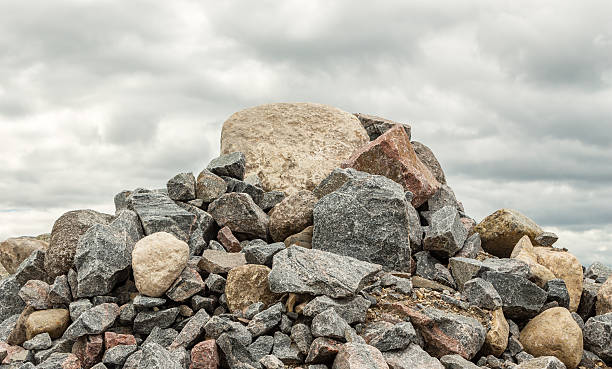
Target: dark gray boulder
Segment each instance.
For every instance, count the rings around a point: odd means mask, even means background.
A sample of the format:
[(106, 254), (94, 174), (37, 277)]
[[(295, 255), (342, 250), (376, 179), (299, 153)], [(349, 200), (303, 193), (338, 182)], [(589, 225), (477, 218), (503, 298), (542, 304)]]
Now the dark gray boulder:
[(396, 122), (387, 119), (372, 115), (360, 113), (356, 113), (355, 115), (359, 120), (363, 127), (366, 131), (371, 141), (375, 140), (377, 138), (396, 125), (402, 125), (409, 139), (410, 139), (411, 135), (411, 129), (410, 125)]
[(387, 270), (410, 271), (410, 222), (407, 202), (401, 185), (385, 177), (351, 171), (354, 177), (349, 179), (337, 190), (323, 197), (316, 203), (313, 214), (314, 228), (312, 248), (352, 257), (365, 261), (382, 265)]
[(226, 192), (230, 192), (245, 193), (249, 195), (253, 200), (256, 204), (262, 207), (262, 203), (265, 194), (263, 189), (259, 186), (243, 181), (230, 177), (223, 176), (225, 177), (221, 177), (225, 182), (227, 187)]
[(240, 240), (259, 238), (266, 240), (268, 234), (269, 216), (260, 209), (248, 194), (240, 193), (226, 193), (209, 205), (208, 210), (217, 223), (221, 227), (228, 226), (236, 237)]
[(412, 141), (411, 144), (419, 160), (429, 169), (436, 179), (436, 180), (442, 184), (446, 183), (445, 175), (439, 162), (430, 148), (423, 144), (417, 141)]
[(477, 276), (480, 272), (482, 268), (482, 263), (478, 260), (470, 258), (460, 257), (454, 257), (449, 259), (448, 267), (459, 289), (462, 290), (464, 285), (467, 281), (472, 279)]
[(559, 306), (564, 308), (569, 309), (570, 298), (568, 290), (564, 280), (562, 279), (553, 279), (546, 282), (544, 289), (547, 293), (546, 303), (557, 302)]
[(262, 199), (259, 203), (259, 205), (263, 210), (267, 212), (273, 208), (276, 205), (282, 201), (285, 197), (285, 193), (278, 191), (269, 191), (264, 193)]
[(593, 263), (585, 270), (584, 277), (585, 278), (591, 279), (599, 283), (604, 283), (612, 273), (612, 268), (597, 261)]
[(286, 334), (277, 331), (274, 335), (274, 344), (272, 354), (281, 360), (285, 365), (298, 364), (303, 360), (303, 356), (296, 344), (292, 342), (291, 338)]
[(253, 337), (256, 337), (267, 333), (277, 326), (278, 326), (281, 321), (282, 314), (284, 310), (284, 307), (282, 303), (277, 303), (272, 306), (255, 315), (252, 320), (248, 323), (247, 328)]
[(367, 311), (371, 304), (369, 300), (359, 295), (351, 298), (336, 299), (323, 295), (313, 299), (303, 308), (303, 314), (308, 317), (313, 317), (330, 308), (334, 309), (348, 324), (361, 323), (365, 322)]
[(593, 282), (593, 281), (586, 279), (583, 282), (583, 288), (579, 305), (577, 312), (584, 321), (591, 317), (595, 315), (595, 311), (598, 292), (602, 285), (602, 284)]
[(172, 200), (183, 201), (188, 201), (196, 199), (196, 194), (195, 189), (196, 181), (193, 173), (189, 172), (190, 173), (180, 173), (170, 179), (167, 183), (167, 187), (168, 195)]
[(529, 278), (530, 274), (530, 269), (528, 265), (524, 261), (514, 258), (490, 258), (483, 261), (482, 264), (481, 273), (488, 272), (495, 272), (499, 273), (510, 274), (521, 277), (525, 278)]
[(423, 240), (423, 249), (438, 253), (446, 257), (450, 257), (457, 253), (462, 248), (467, 237), (468, 232), (462, 222), (459, 213), (455, 207), (446, 205), (433, 213), (429, 227), (428, 227)]
[(416, 261), (416, 268), (415, 275), (440, 283), (452, 288), (456, 288), (455, 282), (448, 269), (445, 267), (427, 251), (422, 251), (415, 254), (414, 257)]
[(351, 329), (349, 324), (332, 308), (330, 308), (318, 314), (313, 318), (311, 326), (311, 332), (314, 337), (326, 337), (334, 339), (345, 340), (346, 332), (347, 329)]
[(463, 293), (469, 303), (488, 310), (495, 310), (502, 307), (502, 300), (500, 295), (491, 283), (480, 278), (475, 278), (465, 282)]
[(445, 369), (480, 369), (480, 367), (469, 361), (459, 355), (455, 354), (453, 355), (446, 355), (440, 358), (441, 363)]
[(212, 172), (220, 176), (227, 176), (242, 180), (244, 179), (245, 171), (246, 160), (244, 154), (240, 152), (233, 152), (228, 154), (224, 154), (214, 159), (208, 164), (207, 169)]
[(21, 286), (16, 280), (14, 276), (10, 276), (0, 280), (0, 321), (7, 319), (13, 315), (21, 313), (25, 307), (23, 300), (19, 297), (19, 293)]
[(416, 331), (410, 322), (402, 322), (395, 324), (385, 321), (374, 321), (366, 325), (362, 335), (367, 343), (377, 348), (382, 352), (396, 350), (401, 350), (406, 348), (413, 343), (418, 343), (418, 339)]
[(137, 314), (134, 320), (133, 328), (135, 333), (144, 334), (149, 334), (154, 327), (167, 328), (171, 326), (175, 321), (179, 313), (179, 307), (156, 311), (144, 311)]
[(444, 367), (436, 358), (431, 356), (418, 345), (416, 344), (410, 344), (406, 349), (395, 351), (388, 351), (382, 353), (389, 367), (395, 369), (421, 369), (425, 368), (430, 369), (444, 369)]
[(507, 318), (520, 320), (532, 318), (539, 313), (546, 300), (547, 292), (525, 278), (518, 275), (495, 272), (486, 272), (481, 275), (481, 278), (491, 283), (502, 299), (502, 305), (504, 314)]
[(265, 265), (271, 267), (272, 265), (273, 256), (278, 252), (286, 248), (284, 242), (278, 242), (269, 244), (264, 241), (260, 239), (249, 241), (247, 245), (243, 247), (242, 251), (245, 255), (246, 263), (253, 264), (258, 264)]
[(478, 233), (474, 233), (466, 239), (463, 246), (461, 250), (454, 255), (457, 257), (462, 257), (474, 259), (482, 252), (484, 251), (482, 248), (480, 234)]
[(176, 359), (167, 349), (160, 345), (155, 343), (150, 343), (142, 346), (142, 355), (137, 367), (139, 369), (184, 369), (176, 360)]
[(99, 334), (103, 332), (108, 328), (112, 326), (119, 314), (119, 305), (112, 303), (105, 303), (94, 307), (81, 313), (66, 330), (62, 338), (71, 340), (86, 335)]
[(432, 212), (436, 212), (444, 207), (450, 206), (456, 209), (461, 212), (463, 209), (462, 205), (458, 202), (454, 193), (450, 186), (446, 184), (442, 184), (436, 193), (432, 197), (427, 200), (427, 207), (428, 211)]

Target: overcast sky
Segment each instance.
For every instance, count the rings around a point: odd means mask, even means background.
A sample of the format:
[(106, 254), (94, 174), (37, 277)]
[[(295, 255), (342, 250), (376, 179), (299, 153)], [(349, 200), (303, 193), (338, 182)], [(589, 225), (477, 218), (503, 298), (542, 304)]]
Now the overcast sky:
[(218, 152), (222, 122), (236, 111), (262, 103), (304, 101), (324, 103), (349, 111), (373, 114), (412, 125), (413, 138), (430, 146), (441, 162), (449, 182), (471, 216), (479, 220), (503, 206), (517, 209), (561, 237), (557, 245), (567, 247), (586, 265), (597, 259), (612, 264), (612, 3), (608, 1), (399, 1), (395, 2), (315, 1), (64, 1), (0, 0), (0, 238), (49, 232), (55, 219), (66, 211), (85, 207), (113, 213), (113, 195), (123, 189), (164, 187), (168, 178), (181, 171), (199, 172)]

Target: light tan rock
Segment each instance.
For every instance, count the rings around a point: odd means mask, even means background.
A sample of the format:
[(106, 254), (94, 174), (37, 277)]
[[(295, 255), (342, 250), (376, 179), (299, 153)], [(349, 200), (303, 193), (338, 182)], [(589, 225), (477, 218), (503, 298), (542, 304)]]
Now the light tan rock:
[(601, 287), (598, 292), (596, 306), (596, 315), (600, 315), (612, 312), (612, 276), (610, 276), (604, 283)]
[(50, 309), (46, 310), (36, 311), (30, 314), (27, 319), (25, 324), (26, 330), (26, 336), (28, 340), (41, 333), (47, 333), (54, 339), (61, 337), (68, 326), (70, 322), (70, 315), (68, 310), (64, 309)]
[(198, 264), (199, 268), (209, 273), (222, 274), (226, 273), (235, 268), (246, 264), (245, 253), (230, 253), (219, 250), (205, 250)]
[(271, 270), (264, 265), (248, 264), (231, 269), (228, 274), (225, 288), (225, 292), (228, 306), (231, 312), (241, 310), (256, 302), (262, 302), (267, 306), (277, 301), (281, 295), (272, 293), (269, 288), (268, 280), (268, 276)]
[(569, 311), (576, 312), (581, 298), (583, 287), (583, 273), (582, 266), (576, 257), (569, 252), (559, 249), (555, 249), (547, 247), (534, 247), (534, 251), (537, 256), (538, 263), (548, 269), (558, 278), (563, 279), (569, 292), (570, 300)]
[(2, 264), (0, 264), (0, 280), (1, 280), (8, 276), (9, 274), (7, 270), (6, 270)]
[(132, 253), (132, 266), (136, 287), (141, 294), (152, 297), (159, 297), (163, 295), (174, 282), (186, 266), (189, 256), (189, 246), (185, 242), (166, 232), (157, 232), (145, 237), (137, 242)]
[(496, 256), (500, 257), (509, 258), (515, 246), (522, 236), (527, 235), (533, 244), (536, 236), (542, 233), (542, 229), (533, 221), (516, 210), (508, 209), (501, 209), (488, 216), (472, 229), (480, 234), (482, 246), (485, 251)]
[(576, 368), (582, 358), (583, 350), (583, 337), (581, 329), (572, 317), (569, 310), (561, 307), (556, 307), (544, 311), (530, 321), (523, 329), (520, 334), (520, 342), (524, 347), (525, 351), (536, 357), (543, 356), (554, 356), (564, 363), (568, 369), (572, 369)]
[(491, 312), (490, 328), (486, 335), (485, 341), (483, 349), (486, 353), (499, 357), (505, 350), (508, 344), (509, 330), (509, 325), (505, 317), (501, 308), (500, 308)]
[(0, 243), (0, 277), (2, 273), (2, 269), (6, 269), (9, 274), (14, 274), (18, 266), (35, 250), (46, 250), (48, 247), (48, 243), (33, 237), (18, 237), (16, 238), (10, 238)]
[(287, 197), (273, 208), (270, 213), (269, 232), (275, 242), (282, 242), (288, 237), (301, 231), (313, 224), (313, 210), (317, 200), (311, 191), (303, 190)]
[(246, 155), (246, 175), (258, 174), (266, 191), (275, 190), (282, 191), (289, 195), (304, 189), (311, 190), (335, 168), (339, 167), (341, 162), (349, 157), (353, 151), (369, 141), (369, 137), (359, 121), (354, 115), (330, 106), (311, 103), (277, 103), (257, 106), (234, 113), (223, 125), (221, 137), (221, 153), (226, 154), (238, 151)]
[(515, 246), (510, 257), (523, 261), (529, 265), (530, 271), (530, 277), (539, 287), (543, 288), (548, 281), (557, 277), (547, 268), (539, 264), (537, 260), (537, 256), (535, 253), (534, 248), (528, 236), (523, 236)]
[(292, 235), (288, 237), (284, 240), (285, 246), (288, 247), (292, 245), (295, 245), (310, 249), (312, 248), (312, 242), (314, 227), (310, 226), (300, 232), (296, 234)]

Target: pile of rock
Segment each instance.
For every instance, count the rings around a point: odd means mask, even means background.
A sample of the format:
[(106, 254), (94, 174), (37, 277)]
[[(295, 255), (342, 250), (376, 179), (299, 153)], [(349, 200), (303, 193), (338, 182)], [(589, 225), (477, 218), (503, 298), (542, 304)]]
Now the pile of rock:
[(612, 269), (598, 262), (584, 270), (573, 254), (551, 247), (557, 239), (519, 212), (502, 208), (476, 225), (455, 197), (435, 156), (427, 146), (411, 140), (410, 126), (363, 114), (352, 115), (321, 104), (272, 104), (237, 112), (223, 125), (222, 154), (197, 175), (182, 172), (169, 180), (165, 189), (124, 191), (115, 196), (115, 216), (88, 210), (69, 211), (56, 221), (48, 242), (31, 239), (10, 239), (0, 245), (0, 368), (118, 368), (158, 369), (260, 368), (344, 369), (489, 368), (602, 368), (612, 363)]

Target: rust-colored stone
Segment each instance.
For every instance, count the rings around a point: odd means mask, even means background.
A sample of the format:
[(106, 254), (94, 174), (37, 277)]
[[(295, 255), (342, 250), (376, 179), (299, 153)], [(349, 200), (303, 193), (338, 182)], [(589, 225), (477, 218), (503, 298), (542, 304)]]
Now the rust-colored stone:
[(135, 345), (137, 344), (136, 340), (134, 336), (130, 334), (120, 334), (113, 332), (105, 332), (104, 337), (105, 346), (106, 350), (108, 350), (115, 346), (122, 345)]
[(194, 346), (191, 351), (191, 362), (190, 369), (217, 369), (219, 366), (219, 357), (215, 339), (210, 339), (199, 343)]
[(223, 226), (219, 231), (217, 235), (218, 240), (225, 248), (229, 252), (240, 252), (241, 250), (240, 242), (233, 234), (231, 230), (228, 226)]
[(73, 345), (72, 352), (80, 361), (84, 369), (88, 369), (92, 367), (101, 360), (102, 355), (104, 351), (104, 347), (102, 335), (91, 335), (80, 337)]

